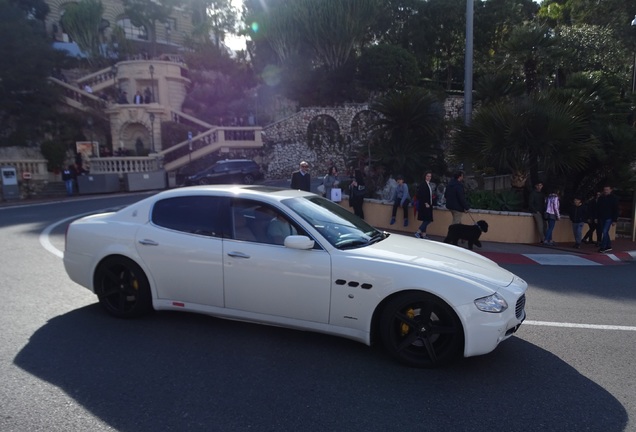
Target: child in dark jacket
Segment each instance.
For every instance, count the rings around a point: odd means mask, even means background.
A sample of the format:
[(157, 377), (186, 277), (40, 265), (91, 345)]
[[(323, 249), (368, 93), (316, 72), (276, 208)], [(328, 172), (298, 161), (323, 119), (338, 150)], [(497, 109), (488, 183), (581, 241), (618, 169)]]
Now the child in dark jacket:
[(582, 231), (585, 223), (587, 219), (587, 210), (586, 206), (579, 197), (575, 197), (573, 201), (570, 211), (569, 215), (572, 223), (572, 228), (575, 240), (574, 248), (579, 249), (581, 244), (582, 236)]

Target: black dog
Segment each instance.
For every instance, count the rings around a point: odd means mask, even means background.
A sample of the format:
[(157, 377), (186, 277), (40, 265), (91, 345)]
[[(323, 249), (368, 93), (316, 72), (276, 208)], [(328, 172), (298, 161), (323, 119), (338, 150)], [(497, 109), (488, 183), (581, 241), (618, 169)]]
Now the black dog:
[(479, 220), (473, 225), (454, 224), (449, 226), (447, 235), (443, 242), (457, 245), (459, 240), (466, 240), (468, 243), (468, 249), (472, 250), (474, 245), (481, 248), (482, 244), (479, 240), (481, 233), (488, 231), (488, 224), (483, 220)]

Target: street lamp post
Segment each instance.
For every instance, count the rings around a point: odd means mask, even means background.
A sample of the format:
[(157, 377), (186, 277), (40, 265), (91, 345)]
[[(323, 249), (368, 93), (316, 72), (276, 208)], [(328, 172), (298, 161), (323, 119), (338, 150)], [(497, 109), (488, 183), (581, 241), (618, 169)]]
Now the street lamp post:
[(467, 0), (466, 5), (466, 30), (465, 53), (465, 67), (464, 90), (464, 125), (470, 125), (472, 118), (472, 101), (473, 79), (473, 10), (474, 12), (473, 0)]
[(155, 153), (154, 138), (154, 124), (155, 116), (152, 112), (151, 114), (150, 112), (149, 117), (151, 124), (151, 153)]
[(154, 87), (154, 66), (152, 65), (149, 66), (149, 71), (151, 79), (151, 93), (152, 97), (151, 102), (155, 102)]
[(90, 138), (91, 150), (94, 151), (93, 142), (93, 119), (92, 117), (88, 117), (87, 120), (87, 124), (89, 128), (90, 134)]
[[(636, 93), (636, 49), (634, 52), (634, 58), (632, 74), (632, 94)], [(635, 18), (632, 20), (631, 25), (632, 27), (636, 27), (636, 15)]]
[(113, 77), (113, 88), (115, 92), (116, 96), (116, 98), (118, 98), (117, 83), (117, 77), (118, 69), (116, 65), (113, 65), (111, 68), (111, 73)]

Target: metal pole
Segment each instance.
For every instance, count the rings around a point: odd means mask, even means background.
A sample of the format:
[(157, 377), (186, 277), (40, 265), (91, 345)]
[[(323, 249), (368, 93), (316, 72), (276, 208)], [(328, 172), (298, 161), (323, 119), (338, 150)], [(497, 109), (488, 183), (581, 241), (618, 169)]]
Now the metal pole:
[(151, 124), (151, 153), (155, 153), (154, 138), (154, 123), (155, 117), (153, 113), (150, 113), (149, 117)]
[(636, 50), (634, 53), (634, 58), (632, 76), (632, 94), (636, 93)]
[(474, 0), (467, 0), (466, 5), (466, 31), (465, 54), (465, 68), (464, 91), (464, 121), (465, 125), (470, 125), (472, 118), (472, 102), (473, 80), (473, 20)]

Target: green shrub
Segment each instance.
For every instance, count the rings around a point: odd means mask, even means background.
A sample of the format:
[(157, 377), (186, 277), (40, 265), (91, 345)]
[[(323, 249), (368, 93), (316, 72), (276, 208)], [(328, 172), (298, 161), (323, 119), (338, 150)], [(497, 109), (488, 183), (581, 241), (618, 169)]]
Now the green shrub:
[(467, 197), (471, 208), (477, 209), (499, 211), (518, 211), (522, 209), (523, 201), (521, 195), (514, 191), (509, 190), (498, 192), (479, 190), (475, 190), (468, 192)]

